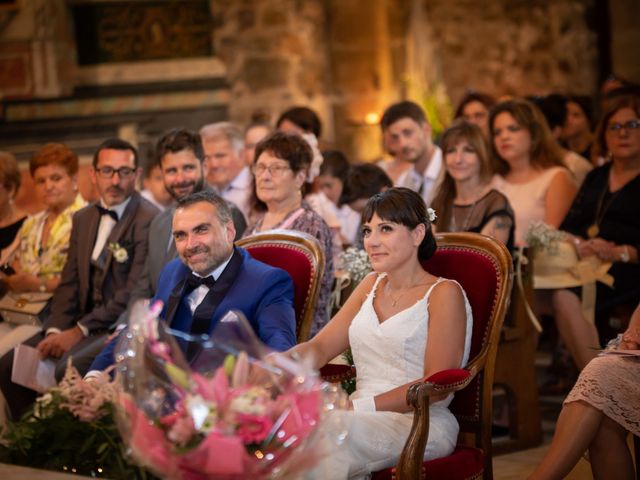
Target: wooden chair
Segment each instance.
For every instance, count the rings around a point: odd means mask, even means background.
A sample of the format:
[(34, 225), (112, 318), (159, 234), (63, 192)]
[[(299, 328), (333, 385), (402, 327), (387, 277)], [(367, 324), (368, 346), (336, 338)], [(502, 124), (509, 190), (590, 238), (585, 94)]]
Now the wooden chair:
[[(372, 479), (393, 478), (403, 480), (423, 478), (461, 479), (474, 478), (492, 478), (492, 458), (491, 435), (492, 411), (492, 386), (496, 354), (501, 328), (508, 305), (513, 281), (513, 273), (511, 256), (503, 244), (488, 237), (473, 233), (443, 233), (436, 236), (438, 247), (436, 254), (423, 265), (429, 272), (435, 275), (457, 280), (464, 288), (472, 308), (474, 321), (469, 362), (465, 368), (438, 372), (422, 382), (412, 386), (407, 393), (407, 402), (414, 407), (414, 417), (411, 431), (396, 467), (373, 473)], [(457, 392), (449, 408), (456, 417), (460, 425), (459, 444), (450, 456), (426, 462), (423, 458), (429, 430), (429, 396)], [(332, 381), (344, 379), (336, 366), (322, 368), (322, 375)]]
[(283, 269), (289, 273), (294, 283), (294, 305), (296, 316), (296, 329), (298, 342), (302, 342), (308, 339), (318, 297), (325, 266), (324, 254), (316, 238), (303, 232), (288, 230), (274, 230), (260, 233), (238, 240), (236, 245), (247, 250), (252, 257), (269, 265)]

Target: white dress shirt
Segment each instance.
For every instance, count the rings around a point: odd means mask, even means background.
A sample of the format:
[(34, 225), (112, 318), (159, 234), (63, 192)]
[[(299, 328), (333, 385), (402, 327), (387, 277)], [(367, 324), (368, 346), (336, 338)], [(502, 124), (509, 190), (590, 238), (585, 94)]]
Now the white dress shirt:
[(221, 189), (219, 191), (220, 196), (226, 200), (232, 203), (241, 211), (244, 216), (246, 221), (248, 222), (250, 211), (250, 201), (252, 190), (253, 177), (248, 167), (244, 167), (239, 173), (228, 185)]
[[(192, 315), (193, 315), (196, 309), (206, 296), (210, 289), (207, 285), (202, 284), (191, 292), (187, 297), (187, 302)], [(204, 278), (211, 276), (216, 282), (220, 276), (225, 269), (234, 254), (232, 253), (226, 261), (225, 261), (219, 266), (210, 274), (204, 277), (203, 277), (195, 272), (191, 272), (197, 277)]]
[(419, 174), (414, 168), (409, 169), (402, 173), (397, 179), (394, 186), (399, 187), (405, 187), (420, 193), (428, 206), (434, 197), (443, 172), (443, 156), (442, 151), (438, 146), (434, 145), (434, 151), (427, 167), (423, 175)]
[[(107, 240), (117, 222), (109, 215), (102, 215), (100, 221), (94, 247), (91, 258), (95, 261), (98, 259), (104, 248)], [(131, 197), (128, 197), (125, 201), (118, 205), (108, 207), (101, 201), (101, 206), (106, 209), (113, 211), (117, 214), (119, 220), (121, 219), (127, 206), (130, 201)]]

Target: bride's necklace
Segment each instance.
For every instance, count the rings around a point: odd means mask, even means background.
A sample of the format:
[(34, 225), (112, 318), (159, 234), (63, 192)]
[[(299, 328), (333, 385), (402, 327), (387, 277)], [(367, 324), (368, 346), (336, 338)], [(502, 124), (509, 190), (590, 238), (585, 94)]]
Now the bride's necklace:
[(390, 298), (392, 307), (396, 307), (401, 298), (410, 290), (417, 286), (421, 285), (426, 276), (420, 279), (419, 281), (408, 287), (403, 289), (401, 293), (395, 298), (394, 297), (391, 292), (388, 281), (387, 280), (386, 288), (387, 294)]

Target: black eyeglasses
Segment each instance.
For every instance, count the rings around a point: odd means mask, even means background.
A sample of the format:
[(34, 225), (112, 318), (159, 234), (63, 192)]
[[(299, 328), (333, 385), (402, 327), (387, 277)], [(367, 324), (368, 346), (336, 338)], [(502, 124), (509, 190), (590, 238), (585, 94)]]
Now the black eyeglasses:
[(136, 169), (128, 167), (121, 167), (117, 169), (107, 166), (105, 167), (96, 167), (95, 170), (101, 178), (110, 179), (117, 173), (120, 179), (124, 179), (130, 177), (135, 173)]
[(611, 132), (618, 132), (625, 128), (626, 131), (635, 130), (640, 128), (640, 120), (636, 119), (637, 120), (631, 120), (624, 123), (612, 123), (607, 126), (607, 130)]

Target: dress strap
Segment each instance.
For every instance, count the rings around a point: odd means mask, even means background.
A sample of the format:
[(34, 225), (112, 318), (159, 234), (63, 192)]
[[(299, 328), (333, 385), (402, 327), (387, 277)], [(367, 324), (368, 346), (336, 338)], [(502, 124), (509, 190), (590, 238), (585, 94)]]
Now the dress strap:
[(367, 295), (369, 297), (375, 298), (375, 297), (377, 290), (378, 285), (381, 280), (387, 276), (386, 272), (381, 272), (383, 273), (379, 273), (374, 284), (371, 289)]
[(447, 281), (448, 279), (442, 277), (438, 277), (437, 281), (430, 287), (423, 297), (423, 299), (427, 299), (430, 295), (433, 289), (439, 284), (444, 281)]

